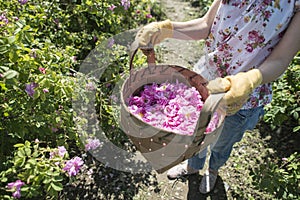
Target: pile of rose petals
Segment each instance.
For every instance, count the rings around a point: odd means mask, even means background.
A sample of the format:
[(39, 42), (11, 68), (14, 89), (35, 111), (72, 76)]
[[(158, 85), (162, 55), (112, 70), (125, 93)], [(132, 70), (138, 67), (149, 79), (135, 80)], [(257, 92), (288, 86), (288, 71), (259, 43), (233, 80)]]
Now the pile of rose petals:
[[(193, 135), (200, 113), (204, 103), (200, 94), (194, 87), (190, 87), (182, 83), (176, 82), (177, 83), (172, 83), (164, 82), (166, 83), (158, 84), (154, 83), (150, 85), (145, 85), (139, 93), (133, 96), (128, 99), (128, 107), (130, 112), (138, 118), (147, 123), (157, 128), (183, 135)], [(217, 127), (219, 119), (218, 115), (215, 113), (206, 130), (206, 133), (210, 133)]]

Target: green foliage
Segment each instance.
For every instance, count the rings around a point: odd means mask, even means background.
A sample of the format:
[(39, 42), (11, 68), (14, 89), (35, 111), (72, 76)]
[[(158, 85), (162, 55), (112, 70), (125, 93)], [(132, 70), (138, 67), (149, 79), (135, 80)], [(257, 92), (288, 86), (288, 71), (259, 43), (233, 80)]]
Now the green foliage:
[[(18, 21), (13, 21), (5, 26), (0, 27), (3, 31), (0, 37), (1, 49), (0, 68), (5, 71), (0, 80), (0, 115), (1, 119), (0, 124), (0, 145), (1, 153), (0, 158), (1, 164), (5, 160), (5, 156), (10, 154), (13, 144), (27, 140), (33, 140), (36, 138), (49, 142), (50, 145), (65, 144), (68, 138), (75, 138), (75, 133), (72, 128), (73, 124), (72, 115), (70, 111), (70, 105), (71, 96), (74, 85), (74, 81), (68, 70), (75, 64), (71, 57), (78, 51), (71, 47), (64, 49), (58, 47), (47, 38), (40, 37), (41, 31), (32, 26), (31, 20), (26, 18), (26, 13), (24, 13), (25, 17), (20, 13)], [(26, 84), (36, 83), (37, 87), (34, 90), (34, 95), (30, 96), (25, 92)], [(11, 10), (5, 15), (9, 16), (18, 13)], [(11, 5), (13, 9), (16, 6)], [(1, 8), (4, 4), (2, 1)]]
[(287, 158), (283, 158), (281, 162), (276, 163), (272, 162), (268, 162), (260, 165), (260, 168), (253, 171), (254, 185), (261, 190), (264, 190), (273, 195), (278, 199), (300, 199), (300, 190), (299, 192), (300, 184), (300, 155), (296, 152)]
[[(46, 196), (51, 197), (58, 197), (58, 193), (63, 189), (63, 182), (65, 177), (65, 173), (62, 169), (64, 162), (68, 157), (67, 153), (62, 157), (58, 156), (54, 156), (50, 158), (51, 153), (55, 153), (58, 150), (47, 147), (41, 147), (40, 142), (38, 141), (32, 144), (28, 140), (23, 143), (15, 144), (14, 147), (18, 149), (14, 153), (14, 157), (8, 162), (11, 166), (8, 170), (0, 172), (0, 180), (3, 184), (7, 184), (11, 180), (22, 180), (26, 183), (21, 189), (21, 193), (25, 198), (29, 198), (37, 197), (42, 198)], [(0, 191), (4, 191), (8, 189), (4, 187), (0, 187)]]
[(245, 132), (244, 136), (240, 142), (235, 144), (234, 148), (228, 161), (223, 168), (224, 172), (222, 177), (223, 181), (226, 177), (230, 181), (227, 183), (231, 186), (228, 192), (233, 199), (252, 199), (250, 200), (259, 199), (266, 199), (270, 200), (274, 198), (273, 194), (269, 193), (254, 186), (255, 182), (252, 172), (264, 163), (265, 163), (265, 159), (273, 155), (274, 151), (267, 146), (265, 141), (261, 140), (259, 131), (254, 130)]
[[(25, 139), (32, 140), (36, 138), (47, 141), (53, 145), (67, 145), (67, 140), (76, 138), (72, 117), (71, 100), (71, 95), (75, 87), (73, 73), (78, 67), (80, 63), (95, 46), (109, 36), (150, 21), (155, 18), (146, 18), (146, 14), (154, 14), (153, 10), (160, 12), (157, 5), (148, 1), (133, 1), (127, 11), (117, 0), (97, 1), (30, 1), (22, 5), (17, 0), (13, 1), (0, 1), (0, 13), (5, 15), (9, 23), (0, 26), (1, 33), (0, 38), (0, 86), (1, 91), (0, 96), (0, 127), (1, 133), (0, 137), (1, 159), (2, 163), (11, 148), (5, 148)], [(25, 91), (26, 84), (37, 83), (33, 97), (28, 96)], [(112, 11), (107, 8), (115, 3), (116, 8)], [(113, 74), (119, 74), (118, 67), (114, 67)], [(42, 68), (45, 72), (38, 70)], [(108, 98), (102, 96), (102, 99)]]
[(185, 0), (191, 3), (191, 6), (195, 7), (199, 7), (199, 15), (200, 17), (204, 15), (208, 10), (210, 6), (213, 2), (213, 0)]
[[(28, 1), (22, 4), (18, 0), (0, 1), (0, 133), (0, 171), (4, 172), (7, 180), (1, 179), (0, 187), (4, 188), (4, 183), (11, 182), (18, 178), (25, 182), (30, 182), (30, 188), (26, 186), (23, 192), (29, 198), (42, 191), (52, 195), (60, 189), (62, 178), (58, 177), (56, 182), (50, 181), (41, 183), (48, 178), (40, 173), (58, 173), (58, 169), (49, 161), (44, 160), (52, 147), (63, 146), (69, 149), (69, 144), (77, 144), (77, 148), (83, 147), (79, 137), (80, 133), (74, 122), (74, 114), (72, 106), (73, 94), (78, 88), (77, 76), (80, 64), (94, 48), (113, 35), (135, 28), (143, 24), (159, 19), (161, 13), (159, 5), (155, 1), (145, 0), (138, 0), (130, 1), (130, 7), (126, 8), (121, 5), (121, 0), (52, 0), (46, 1), (42, 0)], [(99, 95), (98, 102), (100, 117), (105, 115), (108, 122), (111, 117), (105, 114), (113, 113), (110, 108), (108, 83), (113, 84), (120, 79), (120, 66), (128, 63), (128, 56), (124, 50), (116, 49), (114, 58), (119, 61), (104, 74), (103, 79), (98, 80), (96, 88)], [(33, 146), (20, 146), (16, 151), (13, 145), (35, 140), (37, 138), (48, 146), (44, 148)], [(43, 171), (30, 165), (35, 162), (40, 162), (48, 168)], [(39, 151), (33, 155), (24, 154), (24, 148), (33, 152)], [(15, 165), (8, 160), (15, 160)], [(0, 198), (2, 198), (2, 191), (0, 191)], [(33, 172), (30, 168), (38, 170)], [(106, 111), (100, 113), (100, 109)], [(114, 5), (115, 9), (110, 9)]]
[(300, 58), (298, 54), (292, 62), (289, 67), (285, 73), (281, 78), (274, 82), (273, 87), (273, 99), (270, 105), (267, 105), (265, 109), (266, 113), (264, 119), (268, 123), (270, 124), (272, 128), (276, 128), (284, 123), (295, 128), (292, 130), (295, 132), (299, 132), (300, 128)]

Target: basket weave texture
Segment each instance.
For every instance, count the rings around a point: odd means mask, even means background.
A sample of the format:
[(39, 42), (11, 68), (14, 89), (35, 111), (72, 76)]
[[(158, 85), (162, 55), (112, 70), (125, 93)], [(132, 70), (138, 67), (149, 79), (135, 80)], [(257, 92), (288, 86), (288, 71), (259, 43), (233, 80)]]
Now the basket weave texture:
[[(155, 55), (153, 49), (147, 52), (148, 67), (136, 70), (133, 69), (133, 59), (138, 49), (139, 48), (134, 48), (131, 55), (130, 66), (130, 75), (123, 83), (121, 91), (121, 128), (140, 152), (158, 173), (162, 173), (183, 161), (193, 156), (204, 149), (216, 140), (221, 132), (223, 126), (225, 114), (217, 107), (224, 94), (217, 94), (209, 95), (207, 88), (204, 86), (208, 83), (202, 76), (184, 67), (173, 65), (155, 65)], [(176, 134), (172, 132), (160, 129), (149, 124), (143, 121), (131, 114), (126, 103), (128, 98), (141, 90), (144, 85), (155, 83), (160, 84), (166, 82), (174, 83), (177, 81), (181, 82), (189, 86), (195, 87), (199, 92), (204, 102), (193, 136)], [(212, 132), (208, 134), (205, 134), (205, 130), (215, 110), (219, 112), (219, 123), (217, 128)]]

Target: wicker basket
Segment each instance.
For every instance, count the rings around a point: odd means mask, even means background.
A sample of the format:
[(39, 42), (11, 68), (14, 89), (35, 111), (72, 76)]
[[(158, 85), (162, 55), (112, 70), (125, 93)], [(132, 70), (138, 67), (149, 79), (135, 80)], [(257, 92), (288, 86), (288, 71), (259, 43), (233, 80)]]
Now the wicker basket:
[[(223, 93), (210, 95), (206, 87), (207, 82), (203, 77), (192, 71), (180, 66), (172, 65), (156, 65), (154, 51), (152, 50), (148, 51), (147, 55), (148, 67), (137, 70), (133, 70), (133, 59), (137, 51), (137, 48), (133, 48), (133, 53), (131, 54), (130, 67), (130, 75), (125, 81), (122, 86), (121, 93), (121, 127), (135, 146), (158, 173), (162, 173), (183, 161), (195, 155), (217, 139), (221, 131), (224, 121), (225, 114), (218, 108), (218, 104), (224, 95)], [(154, 127), (142, 121), (131, 114), (127, 106), (126, 101), (130, 96), (140, 91), (143, 85), (155, 83), (160, 84), (166, 81), (173, 82), (179, 81), (189, 86), (194, 86), (199, 92), (204, 100), (204, 104), (193, 135), (181, 135)], [(205, 134), (205, 130), (215, 110), (220, 114), (219, 123), (217, 129), (208, 134)]]

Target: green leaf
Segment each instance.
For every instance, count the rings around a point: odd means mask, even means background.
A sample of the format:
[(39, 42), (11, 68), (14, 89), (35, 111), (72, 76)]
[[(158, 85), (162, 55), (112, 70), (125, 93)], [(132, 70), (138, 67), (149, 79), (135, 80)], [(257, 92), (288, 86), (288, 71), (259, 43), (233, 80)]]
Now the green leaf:
[(34, 39), (32, 35), (28, 32), (24, 32), (24, 37), (28, 43), (31, 43)]
[(61, 122), (61, 118), (60, 117), (56, 117), (55, 119), (56, 123), (60, 123)]
[(51, 178), (46, 178), (43, 180), (43, 184), (48, 184), (52, 181)]
[(19, 73), (18, 72), (13, 70), (8, 70), (10, 71), (6, 71), (3, 75), (3, 77), (7, 79), (11, 79), (19, 75)]
[(25, 153), (24, 149), (19, 149), (21, 150), (17, 151), (17, 156), (23, 158), (21, 157), (25, 157)]
[(9, 54), (10, 61), (13, 63), (16, 63), (17, 62), (19, 57), (18, 56), (17, 52), (15, 51), (11, 51)]
[[(15, 23), (19, 28), (23, 28), (23, 27), (25, 23), (24, 21), (19, 20)], [(22, 24), (22, 22), (23, 22), (23, 23)], [(15, 31), (15, 33), (16, 33), (16, 32)]]
[(30, 142), (26, 140), (25, 142), (25, 146), (28, 147), (32, 146), (31, 145), (31, 143)]
[(15, 148), (24, 147), (24, 144), (20, 143), (14, 145)]
[(37, 162), (35, 159), (29, 159), (27, 162), (32, 165), (35, 166)]
[(60, 182), (63, 181), (63, 177), (61, 176), (56, 176), (53, 178), (51, 179), (56, 182)]
[(294, 112), (293, 115), (294, 119), (296, 119), (296, 121), (299, 117), (299, 116), (298, 112)]
[(37, 128), (40, 128), (41, 127), (41, 123), (40, 122), (36, 122), (35, 124)]
[(44, 102), (46, 99), (46, 97), (45, 93), (41, 93), (40, 96), (41, 100)]
[(31, 165), (29, 163), (25, 164), (25, 167), (23, 168), (27, 169), (31, 169)]
[(63, 190), (63, 187), (61, 183), (57, 183), (51, 182), (51, 184), (50, 184), (52, 188), (56, 191), (60, 191)]
[(86, 3), (88, 6), (92, 6), (93, 4), (93, 2), (89, 0), (87, 0)]
[(11, 36), (7, 38), (8, 40), (9, 45), (10, 44), (14, 43), (16, 39), (15, 36)]
[(25, 151), (26, 156), (28, 156), (28, 158), (31, 154), (31, 149), (30, 148), (26, 148), (24, 149)]
[(293, 111), (300, 111), (300, 107), (298, 107)]
[(14, 163), (16, 167), (23, 167), (25, 163), (26, 159), (25, 157), (20, 157), (19, 159), (18, 157)]
[(1, 180), (0, 178), (1, 182), (7, 182), (9, 180), (5, 177), (2, 177)]
[(34, 96), (34, 100), (35, 99), (39, 98), (40, 94), (40, 91), (35, 89), (35, 92), (33, 98)]
[(4, 53), (8, 52), (9, 46), (10, 45), (0, 45), (0, 54), (6, 54)]
[(25, 185), (21, 187), (21, 191), (24, 192), (26, 192), (30, 190), (30, 187)]
[(4, 91), (8, 90), (7, 89), (5, 83), (0, 83), (0, 87), (2, 87), (0, 89)]
[(297, 126), (293, 128), (293, 132), (296, 132), (300, 130), (300, 126)]
[(4, 72), (9, 70), (9, 68), (4, 66), (0, 66), (1, 71)]
[(32, 154), (33, 159), (34, 158), (38, 157), (39, 153), (36, 151), (35, 150)]
[(50, 88), (51, 84), (49, 80), (47, 79), (45, 79), (43, 83), (45, 88)]
[(35, 182), (41, 182), (44, 178), (44, 177), (43, 173), (39, 173), (38, 176), (37, 175), (34, 179)]

